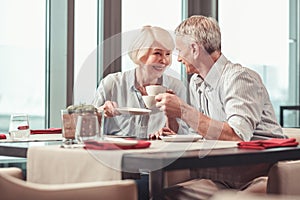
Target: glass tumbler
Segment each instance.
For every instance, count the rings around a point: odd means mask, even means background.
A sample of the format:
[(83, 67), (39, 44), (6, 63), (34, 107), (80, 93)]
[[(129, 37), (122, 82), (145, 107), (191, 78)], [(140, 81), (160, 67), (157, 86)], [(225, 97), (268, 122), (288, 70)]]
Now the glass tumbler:
[(100, 126), (99, 124), (97, 115), (93, 114), (84, 114), (79, 116), (78, 115), (76, 126), (76, 136), (78, 141), (82, 143), (84, 143), (84, 141), (91, 140), (97, 140), (100, 133)]
[(29, 123), (28, 114), (12, 114), (10, 119), (9, 132), (10, 138), (13, 140), (25, 140), (29, 138), (30, 134), (30, 130)]
[(63, 143), (67, 145), (70, 145), (76, 143), (75, 138), (75, 129), (76, 127), (74, 119), (72, 115), (67, 109), (63, 109), (62, 111), (61, 109), (61, 115), (62, 129)]

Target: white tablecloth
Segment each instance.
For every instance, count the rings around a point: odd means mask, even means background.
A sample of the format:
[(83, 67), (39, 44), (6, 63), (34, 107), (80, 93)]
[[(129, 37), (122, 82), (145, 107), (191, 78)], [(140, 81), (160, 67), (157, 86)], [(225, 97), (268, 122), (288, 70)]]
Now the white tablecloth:
[(9, 134), (6, 134), (7, 139), (0, 140), (0, 143), (4, 143), (19, 142), (28, 142), (43, 141), (47, 142), (48, 141), (58, 141), (63, 140), (62, 134), (31, 134), (28, 139), (11, 140)]
[[(151, 146), (146, 149), (118, 150), (85, 150), (81, 148), (73, 149), (66, 149), (59, 146), (36, 146), (28, 148), (27, 163), (27, 181), (38, 183), (51, 184), (86, 182), (112, 180), (121, 180), (121, 166), (122, 156), (124, 153), (135, 152), (156, 152), (171, 151), (178, 152), (179, 157), (184, 151), (189, 150), (204, 149), (206, 150), (220, 148), (231, 148), (237, 146), (237, 142), (219, 141), (202, 141), (190, 143), (184, 142), (173, 142), (151, 141)], [(206, 155), (198, 155), (200, 157)], [(208, 151), (204, 151), (203, 152), (208, 153)]]

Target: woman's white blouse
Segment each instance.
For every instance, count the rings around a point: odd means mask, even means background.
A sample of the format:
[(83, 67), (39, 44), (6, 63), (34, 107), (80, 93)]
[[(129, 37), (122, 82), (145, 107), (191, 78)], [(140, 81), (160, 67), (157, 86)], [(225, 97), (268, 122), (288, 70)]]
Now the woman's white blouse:
[[(135, 69), (123, 72), (119, 72), (107, 75), (100, 83), (99, 87), (98, 87), (92, 104), (97, 107), (103, 105), (107, 100), (111, 101), (115, 101), (118, 105), (118, 107), (145, 108), (141, 93), (135, 87)], [(124, 114), (120, 115), (110, 118), (105, 118), (105, 123), (104, 134), (111, 134), (131, 136), (137, 136), (144, 137), (159, 130), (164, 127), (166, 122), (166, 118), (163, 112), (159, 111), (158, 109), (154, 109), (149, 115), (130, 115)], [(162, 85), (168, 88), (173, 90), (175, 94), (184, 100), (186, 100), (186, 88), (182, 82), (176, 78), (165, 74), (163, 74), (162, 79)], [(184, 131), (183, 129), (187, 130), (186, 124), (184, 128), (181, 126), (183, 122), (178, 119), (178, 121), (180, 124), (180, 128), (178, 132), (180, 135)], [(143, 134), (143, 136), (139, 135)]]

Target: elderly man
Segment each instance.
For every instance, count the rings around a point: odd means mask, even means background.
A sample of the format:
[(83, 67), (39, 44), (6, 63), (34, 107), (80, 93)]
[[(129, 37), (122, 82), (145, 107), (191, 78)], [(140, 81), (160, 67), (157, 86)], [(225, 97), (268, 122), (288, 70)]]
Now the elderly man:
[[(238, 64), (231, 63), (221, 52), (221, 34), (219, 26), (216, 20), (212, 18), (203, 16), (192, 16), (181, 23), (175, 30), (176, 38), (176, 47), (178, 51), (178, 61), (184, 63), (187, 74), (193, 74), (190, 81), (190, 102), (191, 106), (175, 95), (165, 93), (156, 96), (156, 104), (165, 115), (171, 118), (179, 118), (186, 122), (191, 128), (207, 139), (241, 141), (274, 137), (283, 138), (282, 130), (276, 119), (273, 107), (270, 101), (268, 93), (259, 75), (255, 72)], [(188, 182), (180, 184), (166, 190), (166, 198), (175, 199), (208, 199), (215, 191), (226, 188), (258, 192), (264, 192), (266, 187), (266, 178), (261, 176), (266, 174), (269, 168), (269, 165), (254, 165), (250, 166), (214, 168), (205, 170), (193, 171), (194, 178), (199, 178)]]

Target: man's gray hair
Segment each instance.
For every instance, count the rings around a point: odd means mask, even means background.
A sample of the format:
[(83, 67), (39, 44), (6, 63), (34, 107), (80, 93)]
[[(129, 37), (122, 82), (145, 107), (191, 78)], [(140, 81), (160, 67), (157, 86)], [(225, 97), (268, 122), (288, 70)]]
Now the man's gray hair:
[(211, 17), (207, 17), (199, 15), (195, 15), (188, 18), (181, 23), (175, 30), (176, 37), (177, 36), (187, 36), (189, 37), (196, 42), (202, 44), (206, 51), (210, 54), (215, 51), (221, 51), (221, 35), (220, 28), (217, 21), (213, 18)]

